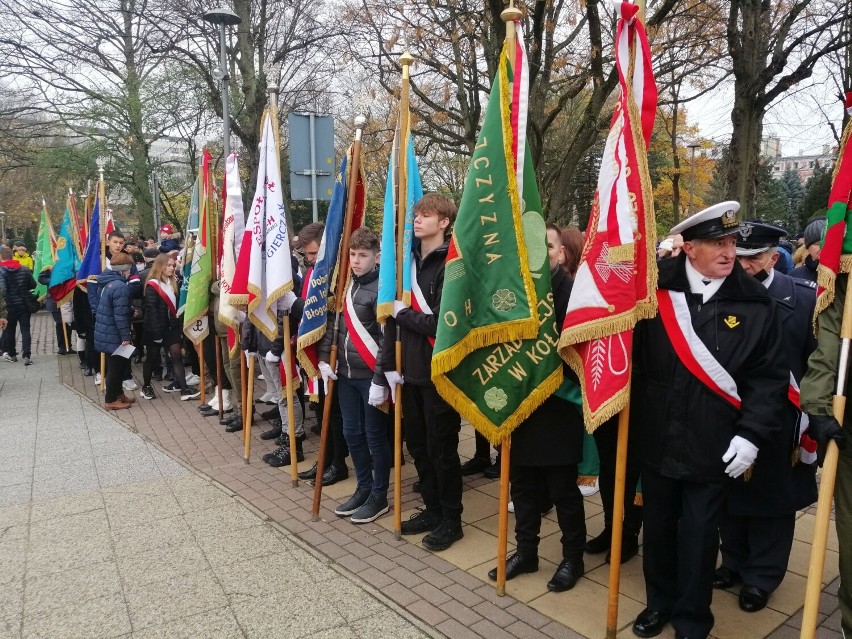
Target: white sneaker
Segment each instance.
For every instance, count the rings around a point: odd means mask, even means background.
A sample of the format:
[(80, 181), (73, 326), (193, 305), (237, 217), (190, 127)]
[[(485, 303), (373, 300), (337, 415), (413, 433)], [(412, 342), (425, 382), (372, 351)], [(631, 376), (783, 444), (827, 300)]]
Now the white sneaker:
[(193, 386), (198, 385), (200, 381), (200, 377), (194, 373), (190, 373), (186, 376), (185, 380), (187, 384)]
[(510, 513), (514, 513), (515, 511), (515, 509), (513, 501), (509, 501), (508, 506), (508, 512)]
[(123, 389), (129, 391), (134, 391), (139, 388), (137, 383), (134, 380), (130, 379), (128, 380), (124, 380), (122, 384)]
[(585, 497), (589, 497), (599, 492), (599, 482), (596, 477), (594, 485), (580, 485), (579, 487), (581, 494)]
[(257, 379), (260, 380), (264, 380), (265, 382), (265, 378), (263, 374), (261, 373), (262, 374), (258, 374)]
[(101, 383), (101, 374), (98, 372), (96, 372), (94, 377), (94, 381), (95, 385), (100, 385)]

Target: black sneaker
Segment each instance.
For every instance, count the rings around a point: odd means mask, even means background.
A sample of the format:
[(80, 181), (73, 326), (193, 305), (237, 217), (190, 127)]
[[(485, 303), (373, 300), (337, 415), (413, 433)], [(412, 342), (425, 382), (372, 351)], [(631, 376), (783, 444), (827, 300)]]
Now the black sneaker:
[(366, 502), (352, 514), (351, 521), (355, 524), (359, 524), (370, 523), (389, 511), (388, 501), (386, 495), (379, 495), (371, 492)]
[(162, 388), (163, 391), (169, 393), (179, 392), (182, 390), (176, 382), (172, 382)]
[(491, 466), (491, 459), (489, 458), (475, 456), (462, 464), (461, 465), (461, 474), (465, 476), (477, 474), (482, 472)]
[[(279, 445), (289, 445), (289, 431), (283, 431), (283, 425), (282, 427), (282, 431), (277, 437), (275, 443)], [(303, 442), (306, 438), (306, 434), (303, 432), (296, 435), (296, 439), (297, 443)]]
[(225, 428), (225, 433), (231, 433), (238, 432), (243, 430), (243, 426), (242, 417), (238, 414), (234, 419), (228, 422)]
[(156, 397), (152, 386), (148, 385), (143, 387), (141, 393), (142, 397), (148, 400), (152, 400)]
[(299, 479), (306, 480), (313, 480), (316, 478), (317, 468), (316, 462), (309, 470), (299, 472), (297, 475)]
[(464, 535), (460, 521), (456, 521), (442, 520), (440, 524), (430, 533), (423, 538), (422, 543), (425, 548), (434, 551), (439, 551), (447, 549), (456, 541), (462, 539)]
[(94, 374), (94, 370), (91, 368), (87, 367), (83, 369), (82, 375), (86, 377), (92, 377)]
[(268, 440), (276, 438), (282, 435), (282, 429), (280, 423), (278, 425), (267, 431), (261, 433), (260, 438), (263, 440)]
[(425, 510), (420, 510), (410, 517), (408, 521), (402, 522), (401, 527), (401, 535), (410, 535), (419, 534), (432, 531), (436, 529), (442, 520), (441, 515)]
[(268, 421), (276, 421), (280, 422), (280, 412), (277, 406), (274, 408), (259, 412), (260, 417)]
[[(291, 451), (289, 447), (285, 446), (281, 446), (270, 454), (264, 455), (262, 459), (272, 467), (278, 467), (289, 466), (291, 463)], [(300, 441), (297, 444), (297, 462), (301, 462), (305, 460)]]
[(350, 499), (336, 508), (335, 513), (340, 516), (349, 516), (356, 512), (359, 508), (365, 504), (371, 495), (371, 491), (368, 489), (363, 489), (359, 488)]
[(491, 479), (496, 479), (500, 478), (501, 462), (499, 454), (494, 463), (484, 470), (483, 473), (484, 477)]
[(180, 397), (181, 401), (187, 401), (196, 398), (200, 396), (201, 392), (197, 387), (189, 387), (181, 390), (181, 395)]

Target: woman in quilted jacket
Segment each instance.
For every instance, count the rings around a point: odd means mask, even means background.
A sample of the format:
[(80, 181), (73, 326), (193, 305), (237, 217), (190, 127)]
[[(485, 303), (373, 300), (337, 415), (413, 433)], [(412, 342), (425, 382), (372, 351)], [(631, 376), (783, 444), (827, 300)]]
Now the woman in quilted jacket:
[(122, 383), (130, 363), (129, 359), (112, 354), (118, 347), (131, 344), (131, 296), (127, 281), (133, 262), (132, 257), (125, 253), (118, 253), (112, 257), (109, 269), (104, 271), (98, 278), (99, 299), (97, 309), (94, 336), (96, 350), (107, 355), (107, 367), (105, 383), (105, 409), (116, 410), (129, 408), (136, 398), (124, 396)]

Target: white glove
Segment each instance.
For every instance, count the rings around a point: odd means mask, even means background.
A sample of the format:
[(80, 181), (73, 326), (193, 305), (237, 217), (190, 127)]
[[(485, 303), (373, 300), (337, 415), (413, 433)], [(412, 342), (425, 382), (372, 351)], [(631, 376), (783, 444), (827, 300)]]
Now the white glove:
[(396, 371), (389, 371), (384, 373), (385, 376), (390, 388), (390, 395), (394, 403), (396, 403), (396, 388), (398, 384), (400, 385), (404, 384), (404, 377)]
[(369, 392), (368, 403), (372, 406), (379, 406), (387, 401), (388, 395), (388, 389), (375, 383), (371, 383)]
[(249, 359), (253, 357), (256, 357), (257, 353), (255, 352), (248, 351), (244, 351), (246, 357), (247, 363)]
[(393, 303), (392, 318), (396, 318), (400, 310), (405, 309), (410, 307), (399, 300), (395, 300)]
[(297, 297), (293, 291), (287, 291), (278, 301), (278, 310), (284, 311), (288, 311), (291, 309), (297, 298)]
[(328, 383), (329, 379), (334, 380), (338, 380), (336, 375), (327, 362), (319, 361), (318, 366), (319, 370), (323, 381), (325, 393), (328, 394)]
[(729, 446), (722, 458), (722, 462), (731, 462), (725, 469), (726, 474), (733, 478), (741, 476), (755, 461), (758, 453), (758, 449), (753, 443), (742, 437), (738, 436), (734, 436), (731, 441)]
[(155, 343), (158, 344), (162, 344), (163, 339), (157, 339), (152, 341)]
[(271, 363), (277, 363), (280, 361), (280, 357), (276, 356), (271, 352), (273, 351), (268, 351), (265, 356), (265, 361)]

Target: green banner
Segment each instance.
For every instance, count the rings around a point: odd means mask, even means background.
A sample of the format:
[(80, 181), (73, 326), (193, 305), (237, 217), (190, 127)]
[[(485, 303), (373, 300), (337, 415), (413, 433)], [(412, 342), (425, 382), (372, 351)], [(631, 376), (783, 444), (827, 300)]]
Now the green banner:
[[(42, 208), (40, 223), (36, 244), (36, 248), (33, 254), (34, 263), (33, 274), (37, 281), (41, 272), (46, 269), (52, 269), (55, 262), (53, 239), (53, 231), (51, 222), (45, 208)], [(38, 284), (35, 290), (35, 295), (39, 301), (43, 300), (48, 291), (48, 285), (44, 284)]]
[(205, 149), (199, 183), (199, 213), (197, 237), (194, 243), (191, 259), (189, 280), (184, 309), (184, 333), (194, 344), (198, 344), (208, 335), (209, 329), (208, 312), (209, 306), (210, 288), (213, 278), (213, 266), (212, 253), (215, 248), (211, 230), (215, 214), (212, 193), (212, 185), (210, 171), (210, 153)]
[(558, 338), (550, 280), (545, 223), (541, 213), (541, 203), (529, 152), (524, 159), (523, 198), (518, 197), (513, 157), (509, 103), (508, 68), (505, 51), (471, 163), (447, 261), (431, 375), (441, 396), (493, 444), (499, 443), (563, 383), (561, 361), (556, 350)]

